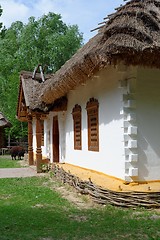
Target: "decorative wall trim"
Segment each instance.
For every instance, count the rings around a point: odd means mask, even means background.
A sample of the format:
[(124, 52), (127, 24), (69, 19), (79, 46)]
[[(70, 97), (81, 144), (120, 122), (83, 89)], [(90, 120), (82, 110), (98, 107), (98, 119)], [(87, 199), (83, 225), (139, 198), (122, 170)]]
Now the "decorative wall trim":
[(74, 108), (73, 109), (72, 114), (73, 118), (73, 122), (74, 136), (74, 149), (77, 150), (81, 150), (82, 148), (82, 128), (81, 124), (82, 126), (81, 120), (82, 122), (81, 111), (81, 106), (77, 104), (76, 104)]
[(138, 177), (138, 149), (137, 137), (138, 129), (136, 123), (136, 98), (135, 94), (136, 88), (136, 78), (134, 77), (130, 77), (129, 79), (125, 79), (125, 84), (121, 82), (120, 86), (122, 90), (122, 108), (120, 112), (123, 117), (123, 126), (122, 126), (124, 130), (124, 145), (125, 165), (125, 181), (130, 181), (128, 182), (135, 181)]
[(99, 106), (98, 100), (94, 98), (90, 98), (90, 99), (87, 103), (86, 107), (87, 113), (88, 131), (88, 150), (91, 151), (99, 151), (99, 114), (98, 110)]

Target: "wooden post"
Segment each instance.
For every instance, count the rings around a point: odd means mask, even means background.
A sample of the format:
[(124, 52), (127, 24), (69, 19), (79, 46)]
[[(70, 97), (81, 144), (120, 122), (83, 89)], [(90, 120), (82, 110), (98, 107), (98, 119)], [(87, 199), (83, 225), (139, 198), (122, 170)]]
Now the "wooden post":
[(32, 124), (32, 117), (30, 116), (28, 116), (28, 151), (29, 165), (33, 165), (34, 164), (33, 153), (33, 139)]
[(41, 126), (41, 118), (40, 120), (41, 115), (40, 114), (36, 114), (36, 140), (37, 144), (36, 153), (36, 161), (37, 173), (38, 173), (42, 172), (41, 165), (42, 161), (42, 157), (41, 142), (41, 137), (42, 133)]

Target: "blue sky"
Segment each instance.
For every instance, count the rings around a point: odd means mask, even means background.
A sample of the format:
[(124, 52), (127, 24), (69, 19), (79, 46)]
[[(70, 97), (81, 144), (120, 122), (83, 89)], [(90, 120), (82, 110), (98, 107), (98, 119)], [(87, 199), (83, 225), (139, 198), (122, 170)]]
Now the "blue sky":
[(98, 23), (102, 22), (104, 17), (111, 13), (115, 12), (114, 8), (118, 7), (122, 4), (124, 4), (124, 0), (0, 0), (0, 4), (3, 10), (3, 13), (0, 19), (0, 22), (3, 22), (6, 27), (10, 26), (12, 22), (14, 22), (18, 20), (27, 23), (29, 16), (35, 16), (36, 18), (40, 17), (44, 14), (46, 14), (50, 11), (56, 13), (61, 14), (62, 19), (65, 23), (70, 25), (77, 24), (79, 27), (80, 32), (82, 32), (84, 37), (84, 41), (87, 42), (92, 36), (96, 34), (95, 30), (92, 34), (90, 31), (98, 26)]

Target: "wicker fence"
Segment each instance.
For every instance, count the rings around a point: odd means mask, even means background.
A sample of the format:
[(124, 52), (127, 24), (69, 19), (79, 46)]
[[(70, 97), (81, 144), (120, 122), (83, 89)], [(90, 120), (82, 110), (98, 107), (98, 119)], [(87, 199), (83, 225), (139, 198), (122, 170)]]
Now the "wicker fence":
[(66, 183), (72, 186), (78, 190), (81, 194), (89, 194), (93, 200), (95, 202), (101, 204), (110, 204), (115, 206), (126, 207), (131, 207), (135, 208), (135, 207), (156, 208), (160, 208), (160, 192), (138, 192), (134, 191), (128, 192), (118, 192), (106, 189), (104, 189), (96, 185), (89, 179), (88, 181), (84, 181), (69, 172), (64, 171), (64, 169), (55, 164), (53, 166), (52, 172), (53, 171), (55, 177), (64, 183)]

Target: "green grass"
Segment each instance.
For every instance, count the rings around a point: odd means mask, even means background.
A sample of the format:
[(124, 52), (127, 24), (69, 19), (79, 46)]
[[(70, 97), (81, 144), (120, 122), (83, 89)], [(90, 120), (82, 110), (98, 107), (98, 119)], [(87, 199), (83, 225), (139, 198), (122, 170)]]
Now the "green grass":
[(17, 168), (21, 167), (20, 164), (20, 160), (13, 160), (12, 161), (11, 156), (7, 155), (3, 156), (1, 154), (0, 159), (0, 168)]
[(61, 197), (59, 193), (53, 191), (50, 187), (58, 184), (44, 177), (32, 177), (34, 178), (0, 179), (0, 239), (4, 240), (72, 240), (120, 240), (124, 239), (131, 240), (138, 239), (142, 240), (149, 239), (147, 240), (160, 239), (160, 213), (152, 210), (152, 211), (140, 209), (134, 210), (123, 209), (110, 206), (91, 208), (93, 209), (79, 209)]

